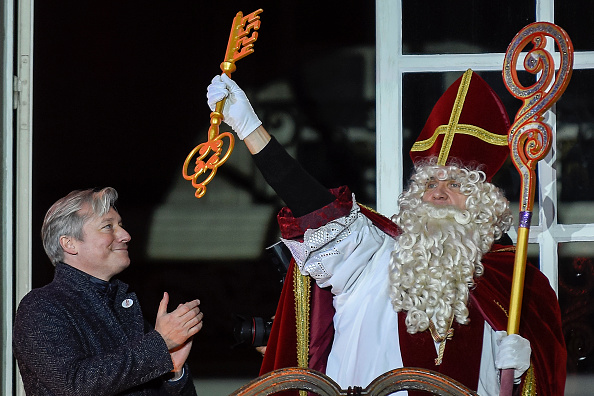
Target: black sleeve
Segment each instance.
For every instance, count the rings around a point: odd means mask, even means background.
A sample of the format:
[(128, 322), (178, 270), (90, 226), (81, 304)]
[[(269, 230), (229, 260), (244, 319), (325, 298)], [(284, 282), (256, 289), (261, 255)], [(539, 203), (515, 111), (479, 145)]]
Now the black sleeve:
[(271, 141), (258, 153), (253, 156), (256, 165), (259, 169), (267, 182), (292, 211), (295, 217), (299, 217), (314, 211), (323, 207), (334, 201), (335, 197), (320, 183), (315, 179), (293, 158), (292, 158), (273, 136)]

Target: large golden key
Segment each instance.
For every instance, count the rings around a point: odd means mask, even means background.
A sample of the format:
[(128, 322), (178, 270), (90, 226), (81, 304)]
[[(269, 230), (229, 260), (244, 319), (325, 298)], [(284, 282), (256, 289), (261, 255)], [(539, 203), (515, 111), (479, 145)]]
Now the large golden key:
[[(234, 147), (234, 135), (229, 132), (219, 133), (219, 126), (224, 118), (222, 112), (225, 99), (217, 102), (215, 109), (210, 116), (210, 127), (208, 133), (208, 141), (198, 145), (187, 155), (182, 171), (184, 179), (192, 181), (192, 186), (196, 188), (195, 196), (200, 199), (206, 192), (206, 186), (214, 177), (218, 168), (227, 161)], [(224, 61), (220, 65), (222, 72), (229, 76), (236, 70), (235, 62), (254, 52), (253, 46), (258, 36), (258, 30), (261, 24), (259, 14), (264, 10), (260, 9), (244, 17), (241, 11), (236, 14), (232, 26)], [(190, 162), (195, 155), (197, 155), (193, 174), (188, 175), (188, 169)], [(229, 138), (227, 150), (223, 155), (224, 138)]]

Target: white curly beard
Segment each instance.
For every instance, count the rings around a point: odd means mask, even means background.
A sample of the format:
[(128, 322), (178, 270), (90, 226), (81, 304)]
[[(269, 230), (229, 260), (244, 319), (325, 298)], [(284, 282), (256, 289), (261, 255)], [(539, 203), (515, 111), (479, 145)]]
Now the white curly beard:
[(396, 312), (407, 311), (406, 323), (408, 332), (412, 334), (426, 330), (429, 325), (429, 319), (433, 320), (436, 330), (441, 336), (447, 332), (453, 314), (458, 323), (464, 324), (468, 323), (468, 311), (467, 306), (469, 290), (474, 284), (474, 276), (481, 276), (483, 269), (480, 260), (485, 251), (481, 251), (481, 237), (476, 223), (471, 221), (472, 215), (470, 211), (448, 206), (436, 206), (423, 202), (414, 210), (402, 210), (393, 220), (401, 227), (403, 231), (392, 254), (390, 266), (390, 291), (392, 303)]

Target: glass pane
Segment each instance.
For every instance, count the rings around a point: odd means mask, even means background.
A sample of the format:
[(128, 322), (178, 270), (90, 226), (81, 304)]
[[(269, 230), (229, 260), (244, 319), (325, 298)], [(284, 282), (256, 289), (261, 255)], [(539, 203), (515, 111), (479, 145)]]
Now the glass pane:
[[(462, 72), (442, 72), (438, 73), (406, 73), (403, 77), (403, 143), (402, 147), (404, 161), (403, 170), (406, 181), (412, 170), (412, 165), (409, 154), (410, 149), (417, 138), (436, 102), (450, 85), (461, 76)], [(508, 199), (513, 202), (509, 205), (517, 219), (518, 205), (520, 190), (520, 176), (509, 158), (493, 179), (494, 184), (503, 189)], [(507, 90), (503, 82), (501, 72), (480, 72), (479, 74), (498, 94), (505, 106), (510, 119), (514, 118), (521, 104), (520, 100), (515, 99)], [(518, 74), (522, 82), (526, 84), (534, 76), (523, 72)], [(533, 214), (532, 225), (538, 225), (538, 216)], [(533, 213), (537, 213), (536, 207)]]
[(403, 54), (470, 53), (505, 52), (509, 43), (520, 29), (535, 20), (535, 2), (531, 0), (522, 0), (511, 2), (472, 0), (466, 0), (453, 2), (448, 1), (431, 0), (427, 1), (402, 1)]
[[(527, 261), (540, 268), (540, 261), (539, 257), (540, 253), (539, 245), (534, 243), (529, 243), (527, 247)], [(516, 241), (514, 241), (514, 244), (516, 244)]]
[(564, 94), (557, 103), (557, 169), (559, 204), (558, 222), (566, 224), (579, 223), (594, 223), (593, 203), (594, 199), (594, 123), (592, 119), (592, 109), (594, 109), (594, 98), (591, 93), (591, 87), (594, 82), (594, 70), (574, 70), (571, 80)]
[[(304, 167), (327, 187), (335, 187), (347, 184), (356, 195), (358, 201), (367, 205), (376, 205), (375, 171), (375, 51), (372, 46), (344, 48), (326, 51), (308, 57), (294, 70), (291, 82), (297, 96), (294, 102), (287, 104), (286, 112), (293, 114), (295, 125), (295, 136), (291, 143), (295, 149), (295, 156)], [(278, 107), (278, 99), (263, 104), (271, 108)], [(264, 122), (272, 132), (277, 135), (272, 122)], [(273, 116), (273, 112), (265, 109), (265, 113)], [(319, 72), (330, 69), (331, 73)]]
[(568, 381), (566, 394), (591, 394), (583, 388), (584, 383), (576, 379), (587, 375), (591, 377), (594, 372), (594, 312), (593, 308), (594, 302), (594, 243), (590, 242), (559, 244), (559, 300), (561, 308), (564, 335), (568, 351)]
[(569, 1), (557, 0), (555, 3), (555, 23), (566, 31), (570, 37), (576, 51), (589, 51), (594, 50), (594, 42), (592, 39), (594, 36), (594, 14), (592, 11), (592, 2), (589, 0), (577, 0)]

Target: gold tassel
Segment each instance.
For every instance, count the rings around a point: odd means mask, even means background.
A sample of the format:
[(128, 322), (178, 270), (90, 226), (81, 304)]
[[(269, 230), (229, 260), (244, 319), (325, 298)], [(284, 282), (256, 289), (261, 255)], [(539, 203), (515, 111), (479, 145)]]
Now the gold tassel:
[(453, 338), (454, 331), (451, 327), (453, 322), (453, 314), (448, 326), (448, 330), (444, 336), (439, 335), (436, 330), (433, 322), (429, 319), (429, 329), (433, 339), (435, 342), (439, 343), (438, 357), (435, 360), (435, 365), (438, 366), (442, 364), (446, 343), (446, 341)]

